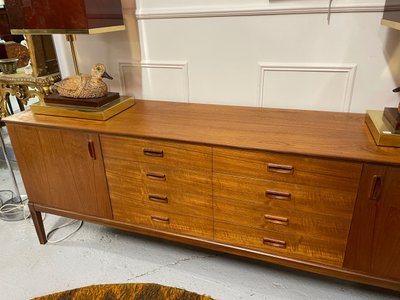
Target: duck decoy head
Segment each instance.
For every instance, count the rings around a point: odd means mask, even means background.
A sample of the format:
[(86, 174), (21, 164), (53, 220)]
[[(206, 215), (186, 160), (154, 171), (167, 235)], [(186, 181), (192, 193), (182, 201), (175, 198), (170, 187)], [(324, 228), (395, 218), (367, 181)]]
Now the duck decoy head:
[(112, 80), (113, 80), (113, 77), (111, 76), (106, 72), (104, 72), (101, 76), (102, 78), (106, 78)]
[(91, 75), (94, 77), (101, 78), (113, 79), (113, 77), (112, 77), (106, 72), (106, 68), (103, 64), (99, 63), (94, 65), (93, 66), (91, 71)]

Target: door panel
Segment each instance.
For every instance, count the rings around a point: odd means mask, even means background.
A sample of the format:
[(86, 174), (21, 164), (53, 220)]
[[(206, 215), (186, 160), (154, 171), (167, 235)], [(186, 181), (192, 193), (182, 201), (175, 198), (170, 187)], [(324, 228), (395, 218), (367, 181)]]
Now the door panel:
[(355, 208), (345, 256), (344, 267), (392, 279), (400, 279), (400, 180), (400, 168), (380, 166), (381, 165), (365, 165), (360, 184), (360, 188)]
[(32, 202), (52, 207), (90, 215), (112, 218), (111, 210), (100, 145), (98, 135), (80, 132), (43, 128), (39, 128), (10, 125), (12, 141), (26, 188), (30, 192), (29, 197)]

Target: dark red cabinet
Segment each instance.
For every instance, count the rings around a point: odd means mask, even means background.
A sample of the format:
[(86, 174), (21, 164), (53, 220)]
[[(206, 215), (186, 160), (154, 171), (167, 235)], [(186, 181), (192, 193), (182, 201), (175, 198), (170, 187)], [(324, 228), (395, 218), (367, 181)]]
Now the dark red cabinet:
[(65, 33), (67, 29), (71, 34), (74, 29), (78, 33), (91, 33), (92, 30), (97, 29), (123, 26), (122, 6), (120, 0), (61, 0), (57, 1), (51, 0), (32, 0), (28, 1), (20, 0), (6, 0), (5, 3), (11, 29), (13, 33), (34, 33), (39, 30), (43, 33), (45, 30), (49, 33)]

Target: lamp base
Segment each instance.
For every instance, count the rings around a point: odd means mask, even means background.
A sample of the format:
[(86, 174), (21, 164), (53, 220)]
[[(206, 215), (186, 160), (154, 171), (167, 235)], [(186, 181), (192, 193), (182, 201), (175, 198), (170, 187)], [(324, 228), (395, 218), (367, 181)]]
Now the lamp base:
[(383, 120), (389, 128), (393, 134), (394, 133), (399, 134), (400, 132), (400, 114), (398, 108), (392, 107), (387, 107), (385, 108), (384, 109)]
[(120, 98), (119, 93), (115, 92), (108, 92), (106, 96), (97, 98), (86, 98), (82, 99), (78, 98), (70, 98), (62, 96), (58, 94), (50, 94), (44, 98), (46, 105), (56, 105), (75, 106), (90, 107), (95, 108), (99, 108), (112, 102)]
[(400, 134), (393, 134), (383, 120), (384, 119), (383, 115), (384, 111), (367, 111), (366, 118), (365, 120), (369, 130), (377, 146), (400, 147)]

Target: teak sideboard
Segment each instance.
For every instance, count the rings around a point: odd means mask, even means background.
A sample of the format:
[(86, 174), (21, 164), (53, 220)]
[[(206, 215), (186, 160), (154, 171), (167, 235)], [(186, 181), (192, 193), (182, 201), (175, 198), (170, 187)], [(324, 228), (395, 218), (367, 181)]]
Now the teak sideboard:
[(27, 111), (5, 119), (30, 201), (29, 205), (38, 237), (43, 245), (46, 241), (41, 212), (90, 221), (144, 234), (279, 264), (312, 272), (387, 288), (400, 291), (400, 148), (377, 147), (364, 122), (364, 114), (338, 113), (177, 103), (137, 100), (137, 104), (107, 121), (98, 121), (37, 115)]

